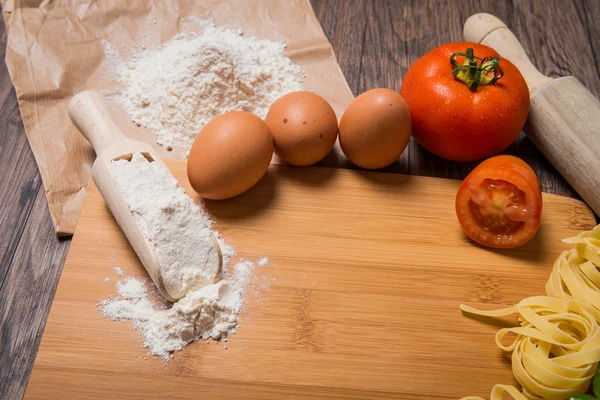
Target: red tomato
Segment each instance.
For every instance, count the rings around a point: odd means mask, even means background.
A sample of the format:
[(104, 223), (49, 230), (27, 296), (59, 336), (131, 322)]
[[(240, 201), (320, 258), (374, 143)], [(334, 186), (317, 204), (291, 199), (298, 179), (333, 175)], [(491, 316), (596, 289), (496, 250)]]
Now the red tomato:
[(486, 160), (477, 166), (460, 185), (456, 199), (456, 211), (459, 222), (466, 234), (473, 240), (482, 245), (495, 248), (511, 248), (519, 246), (529, 241), (536, 233), (540, 224), (542, 208), (542, 198), (539, 183), (536, 175), (529, 165), (517, 157), (506, 155), (501, 155)]
[[(516, 138), (525, 124), (530, 104), (529, 91), (526, 83), (518, 69), (488, 46), (465, 42), (458, 42), (437, 47), (417, 60), (410, 68), (403, 80), (400, 92), (408, 104), (411, 114), (413, 136), (424, 148), (443, 158), (455, 161), (473, 161), (497, 154), (509, 146)], [(472, 49), (474, 58), (465, 57), (468, 48)], [(475, 75), (478, 67), (481, 73), (481, 79), (478, 83)], [(454, 57), (455, 64), (451, 64), (451, 59), (456, 52), (464, 55)], [(457, 77), (452, 76), (458, 66)]]

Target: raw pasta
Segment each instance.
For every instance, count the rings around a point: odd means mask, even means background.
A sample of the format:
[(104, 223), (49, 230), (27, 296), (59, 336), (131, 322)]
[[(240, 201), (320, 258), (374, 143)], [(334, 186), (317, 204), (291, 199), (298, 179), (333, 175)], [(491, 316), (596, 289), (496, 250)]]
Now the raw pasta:
[[(490, 400), (502, 400), (502, 396), (504, 392), (508, 393), (514, 400), (528, 400), (516, 387), (509, 385), (496, 384), (493, 389), (491, 393)], [(470, 396), (460, 399), (463, 400), (486, 400), (480, 397), (474, 396)]]
[(563, 298), (574, 299), (587, 303), (600, 310), (600, 261), (600, 224), (591, 231), (585, 231), (575, 237), (563, 240), (563, 242), (576, 245), (574, 249), (565, 252), (556, 260), (550, 277), (546, 285), (547, 295)]
[[(546, 287), (547, 296), (528, 297), (513, 307), (489, 311), (483, 311), (464, 305), (460, 307), (464, 312), (491, 317), (498, 317), (517, 313), (521, 326), (499, 330), (496, 335), (496, 343), (503, 351), (512, 352), (511, 357), (513, 373), (522, 387), (522, 392), (510, 385), (496, 385), (491, 392), (491, 400), (501, 400), (504, 392), (508, 393), (514, 400), (531, 400), (536, 399), (563, 400), (571, 396), (585, 393), (596, 371), (600, 357), (600, 284), (600, 224), (592, 231), (583, 232), (575, 238), (564, 239), (565, 243), (575, 244), (575, 248), (562, 253), (555, 263)], [(510, 344), (504, 344), (503, 339), (509, 334), (515, 337)], [(485, 400), (479, 397), (470, 396), (460, 400)]]
[[(600, 317), (600, 312), (585, 304), (574, 300), (543, 296), (526, 298), (513, 307), (491, 311), (482, 311), (464, 305), (460, 308), (466, 312), (484, 316), (497, 317), (517, 313), (522, 326), (498, 330), (496, 337), (496, 343), (502, 350), (513, 353), (511, 357), (513, 373), (523, 389), (523, 397), (513, 397), (517, 399), (536, 399), (563, 400), (573, 395), (584, 393), (596, 371), (597, 363), (600, 359), (600, 331), (595, 317)], [(515, 334), (514, 338), (510, 344), (504, 344), (503, 339), (510, 334)]]

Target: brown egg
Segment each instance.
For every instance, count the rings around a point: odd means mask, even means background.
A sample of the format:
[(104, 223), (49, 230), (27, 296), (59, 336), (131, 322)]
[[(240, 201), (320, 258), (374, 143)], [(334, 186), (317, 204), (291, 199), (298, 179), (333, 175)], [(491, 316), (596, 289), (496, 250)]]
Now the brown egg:
[(257, 183), (266, 172), (270, 163), (273, 152), (273, 141), (272, 136), (265, 122), (257, 116), (248, 112), (235, 111), (223, 114), (215, 118), (206, 125), (197, 136), (190, 151), (187, 166), (188, 179), (193, 189), (205, 198), (217, 200), (233, 197), (247, 190)]
[(275, 153), (286, 163), (297, 166), (307, 166), (322, 160), (331, 150), (336, 141), (338, 129), (337, 118), (333, 109), (325, 99), (313, 93), (305, 91), (300, 91), (286, 94), (273, 103), (265, 120), (274, 138)]
[(408, 144), (411, 132), (411, 119), (408, 105), (400, 94), (390, 89), (379, 88), (364, 92), (352, 101), (345, 111), (341, 119), (339, 129), (340, 145), (347, 158), (357, 166), (368, 169), (378, 169), (389, 165), (398, 159)]

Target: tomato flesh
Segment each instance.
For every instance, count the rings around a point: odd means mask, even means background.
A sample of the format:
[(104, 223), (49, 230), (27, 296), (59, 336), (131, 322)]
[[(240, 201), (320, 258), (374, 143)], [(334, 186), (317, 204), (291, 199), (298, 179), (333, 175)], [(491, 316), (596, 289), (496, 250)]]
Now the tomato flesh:
[(489, 201), (478, 203), (473, 196), (469, 201), (469, 206), (474, 217), (478, 224), (482, 226), (485, 231), (497, 235), (509, 235), (523, 228), (524, 222), (518, 218), (524, 204), (525, 194), (515, 186), (508, 182), (488, 179), (482, 182), (479, 186), (489, 195)]
[(483, 162), (463, 181), (457, 194), (456, 209), (458, 219), (465, 233), (473, 240), (485, 246), (497, 248), (510, 248), (524, 244), (534, 236), (539, 226), (542, 207), (542, 199), (537, 178), (531, 168), (521, 160), (511, 156), (499, 156)]

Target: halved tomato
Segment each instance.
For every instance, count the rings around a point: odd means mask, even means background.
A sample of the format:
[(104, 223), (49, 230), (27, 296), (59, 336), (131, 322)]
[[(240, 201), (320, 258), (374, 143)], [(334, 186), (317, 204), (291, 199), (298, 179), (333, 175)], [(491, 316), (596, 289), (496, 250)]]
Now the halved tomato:
[(466, 178), (459, 187), (456, 199), (456, 211), (459, 222), (466, 234), (473, 240), (482, 245), (495, 248), (511, 248), (519, 246), (529, 241), (535, 234), (539, 228), (542, 209), (542, 198), (539, 184), (536, 174), (527, 163), (517, 157), (506, 155), (501, 155), (486, 160), (477, 166)]

